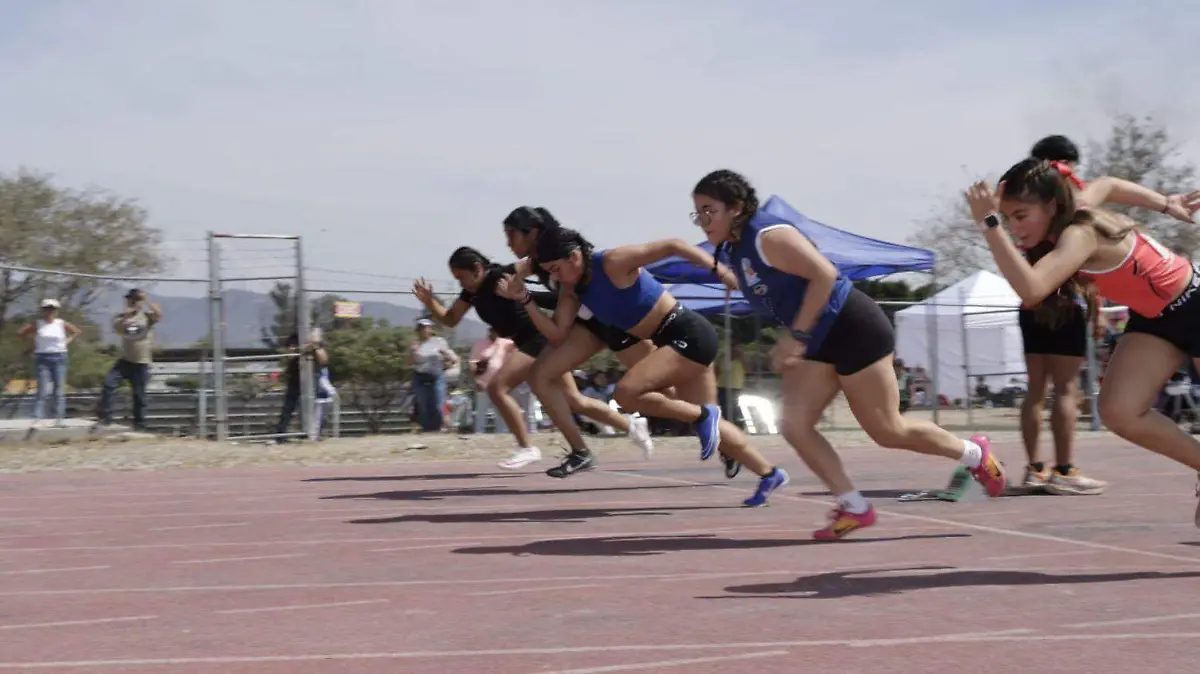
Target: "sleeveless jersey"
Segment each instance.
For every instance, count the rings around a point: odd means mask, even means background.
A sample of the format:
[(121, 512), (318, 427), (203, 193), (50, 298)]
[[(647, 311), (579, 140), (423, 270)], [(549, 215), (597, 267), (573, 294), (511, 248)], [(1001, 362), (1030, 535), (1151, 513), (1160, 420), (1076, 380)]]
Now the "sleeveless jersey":
[(1092, 270), (1080, 269), (1080, 273), (1089, 278), (1101, 296), (1113, 302), (1124, 305), (1143, 317), (1152, 318), (1161, 314), (1180, 293), (1191, 277), (1191, 264), (1160, 244), (1150, 236), (1138, 230), (1134, 230), (1131, 249), (1123, 261), (1115, 267), (1105, 270)]
[(648, 315), (665, 291), (664, 286), (644, 269), (639, 269), (639, 275), (634, 284), (627, 288), (617, 288), (604, 270), (603, 259), (606, 250), (593, 253), (591, 261), (591, 276), (585, 288), (581, 286), (577, 290), (581, 304), (589, 310), (600, 322), (626, 331), (632, 329)]
[[(768, 313), (782, 326), (790, 330), (800, 309), (809, 281), (773, 267), (762, 253), (761, 235), (779, 227), (792, 227), (798, 229), (797, 225), (760, 209), (750, 219), (742, 229), (740, 240), (732, 245), (730, 259), (744, 297), (752, 306)], [(811, 331), (812, 337), (807, 348), (810, 353), (818, 350), (844, 305), (853, 285), (850, 280), (839, 274), (828, 301), (821, 311)]]

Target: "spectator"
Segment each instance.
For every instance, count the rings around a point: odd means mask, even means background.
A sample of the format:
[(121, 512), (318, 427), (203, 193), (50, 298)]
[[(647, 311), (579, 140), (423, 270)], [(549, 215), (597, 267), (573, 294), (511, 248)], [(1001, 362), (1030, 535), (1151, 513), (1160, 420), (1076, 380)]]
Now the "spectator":
[(44, 417), (44, 405), (51, 383), (54, 387), (56, 407), (56, 426), (63, 427), (66, 408), (65, 392), (68, 348), (70, 344), (81, 332), (77, 327), (59, 317), (60, 302), (53, 299), (44, 299), (41, 303), (41, 317), (20, 329), (17, 336), (33, 341), (37, 387), (37, 393), (33, 412), (34, 426), (38, 426)]
[[(301, 390), (300, 365), (300, 358), (312, 356), (314, 363), (314, 385), (315, 415), (314, 436), (319, 439), (322, 430), (326, 408), (331, 403), (336, 392), (330, 381), (328, 366), (328, 355), (321, 342), (315, 340), (300, 348), (298, 333), (291, 333), (284, 343), (285, 353), (300, 353), (298, 357), (287, 357), (284, 366), (283, 378), (286, 386), (283, 407), (274, 433), (278, 436), (282, 436), (290, 426), (292, 418), (299, 406)], [(289, 442), (287, 438), (276, 437), (276, 443), (281, 444)]]
[(426, 319), (420, 319), (417, 324), (417, 339), (412, 342), (410, 357), (413, 369), (413, 389), (417, 410), (418, 421), (423, 432), (435, 432), (441, 430), (443, 423), (443, 410), (446, 397), (446, 371), (459, 365), (460, 358), (450, 347), (444, 338), (435, 335), (433, 321)]
[[(494, 329), (489, 329), (487, 337), (478, 341), (473, 345), (468, 361), (475, 378), (475, 386), (474, 433), (479, 434), (485, 433), (487, 420), (493, 406), (487, 391), (488, 384), (501, 368), (508, 355), (515, 347), (515, 343), (510, 339), (498, 337)], [(501, 415), (497, 414), (495, 418), (495, 433), (508, 433), (507, 425)]]
[[(609, 383), (607, 372), (600, 371), (593, 374), (581, 392), (583, 396), (601, 401), (606, 404), (610, 404), (615, 388), (615, 384)], [(601, 426), (585, 418), (580, 419), (581, 427), (592, 433), (605, 436), (616, 435), (615, 429), (607, 425)]]
[(145, 293), (135, 287), (125, 295), (126, 308), (114, 317), (112, 324), (114, 331), (121, 337), (121, 355), (104, 379), (98, 417), (101, 424), (112, 424), (112, 396), (122, 381), (128, 381), (133, 389), (133, 429), (141, 431), (146, 431), (145, 421), (146, 389), (149, 378), (149, 369), (153, 359), (152, 355), (155, 327), (162, 319), (161, 307), (149, 300)]
[(911, 408), (914, 389), (914, 384), (912, 376), (909, 373), (902, 359), (898, 358), (894, 360), (894, 369), (896, 374), (900, 405), (899, 409), (902, 414), (906, 412)]

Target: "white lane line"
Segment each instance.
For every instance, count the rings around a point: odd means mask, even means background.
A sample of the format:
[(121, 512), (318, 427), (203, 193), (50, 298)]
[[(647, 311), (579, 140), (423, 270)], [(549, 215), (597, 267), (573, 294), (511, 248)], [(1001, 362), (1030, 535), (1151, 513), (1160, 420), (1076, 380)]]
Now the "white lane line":
[(386, 599), (375, 599), (373, 600), (364, 600), (317, 604), (294, 605), (220, 610), (213, 611), (217, 614), (239, 614), (269, 612), (302, 610), (309, 609), (341, 607), (385, 603), (390, 601)]
[(155, 532), (162, 531), (185, 530), (235, 527), (248, 526), (250, 522), (232, 522), (230, 523), (221, 523), (177, 526), (159, 527), (154, 527), (147, 530)]
[[(896, 518), (925, 522), (942, 526), (980, 531), (995, 534), (1066, 544), (1102, 550), (1184, 562), (1200, 565), (1200, 558), (1154, 552), (1145, 550), (1043, 534), (1022, 531), (955, 520), (936, 518), (891, 510), (876, 509), (882, 513)], [(605, 471), (611, 474), (651, 481), (699, 485), (707, 484), (682, 479), (625, 472)], [(776, 494), (772, 497), (827, 506), (828, 502), (824, 500), (787, 494)], [(741, 492), (737, 488), (716, 484), (711, 486), (716, 488)]]
[(255, 556), (233, 557), (174, 561), (173, 564), (204, 564), (230, 562), (251, 561), (305, 557), (306, 553), (294, 553), (292, 554)]
[(0, 571), (0, 575), (28, 575), (49, 573), (68, 572), (98, 570), (102, 570), (112, 568), (107, 565), (98, 565), (96, 566), (75, 567), (55, 568), (18, 570)]
[(20, 624), (16, 624), (0, 625), (0, 630), (13, 630), (37, 628), (90, 625), (150, 620), (158, 618), (158, 615), (141, 615), (139, 616), (119, 617), (96, 619)]
[(398, 547), (370, 549), (365, 552), (376, 553), (433, 549), (438, 549), (452, 547), (479, 545), (478, 541), (457, 541), (452, 543), (435, 544), (427, 545)]
[(442, 659), (472, 657), (550, 655), (609, 652), (696, 651), (813, 648), (881, 648), (933, 644), (970, 643), (1046, 643), (1138, 641), (1200, 640), (1200, 632), (1158, 633), (1075, 634), (1067, 635), (1038, 634), (1029, 628), (987, 633), (966, 633), (881, 639), (842, 639), (720, 643), (712, 641), (682, 644), (611, 644), (571, 647), (474, 650), (333, 653), (294, 655), (226, 656), (32, 662), (0, 662), (0, 669), (49, 669), (162, 665), (229, 664), (417, 659)]
[(1180, 620), (1196, 619), (1200, 619), (1200, 613), (1186, 614), (1166, 615), (1138, 618), (1134, 618), (1118, 620), (1089, 622), (1063, 625), (1063, 627), (1074, 629), (1126, 625), (1150, 624)]
[(652, 669), (657, 670), (661, 668), (710, 663), (753, 659), (787, 655), (787, 651), (777, 650), (726, 656), (670, 660), (652, 662), (605, 666), (577, 669), (547, 671), (541, 670), (536, 674), (601, 674)]
[(606, 587), (605, 585), (599, 584), (577, 584), (575, 585), (565, 585), (546, 587), (520, 588), (516, 589), (490, 591), (475, 593), (471, 593), (465, 596), (493, 596), (532, 592), (572, 590), (582, 588), (589, 588)]

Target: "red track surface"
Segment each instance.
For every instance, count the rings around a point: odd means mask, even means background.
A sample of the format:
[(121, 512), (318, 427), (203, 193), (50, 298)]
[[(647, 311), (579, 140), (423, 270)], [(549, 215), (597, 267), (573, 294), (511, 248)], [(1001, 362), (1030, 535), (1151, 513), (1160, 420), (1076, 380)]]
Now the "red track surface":
[[(850, 542), (812, 545), (807, 536), (827, 511), (827, 499), (795, 457), (777, 455), (794, 480), (765, 510), (738, 507), (755, 486), (749, 474), (726, 482), (717, 463), (699, 464), (689, 455), (617, 464), (559, 482), (534, 471), (507, 475), (479, 462), (175, 472), (38, 474), (0, 477), (0, 671), (239, 673), (659, 672), (878, 673), (968, 666), (990, 672), (1191, 672), (1200, 642), (1200, 533), (1192, 525), (1194, 475), (1162, 459), (1114, 441), (1080, 446), (1083, 464), (1114, 485), (1104, 497), (1025, 497), (957, 503), (902, 503), (877, 495), (881, 523)], [(870, 447), (843, 452), (862, 489), (905, 491), (944, 483), (952, 466), (927, 458)], [(1020, 464), (1018, 447), (997, 448), (1011, 464)]]

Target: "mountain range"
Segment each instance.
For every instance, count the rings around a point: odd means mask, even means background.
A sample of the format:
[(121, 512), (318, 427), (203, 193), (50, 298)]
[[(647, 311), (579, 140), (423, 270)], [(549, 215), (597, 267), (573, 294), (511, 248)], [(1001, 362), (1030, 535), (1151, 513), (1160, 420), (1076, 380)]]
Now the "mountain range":
[[(179, 348), (191, 346), (209, 335), (210, 302), (206, 297), (186, 297), (151, 294), (151, 298), (163, 308), (164, 319), (156, 330), (156, 344), (163, 348)], [(269, 295), (252, 291), (231, 289), (225, 291), (226, 347), (262, 347), (261, 330), (271, 325), (275, 314), (275, 307)], [(393, 325), (413, 325), (424, 310), (380, 301), (363, 301), (362, 315), (386, 320)], [(104, 295), (90, 307), (89, 317), (100, 326), (108, 326), (114, 313), (123, 305), (121, 291)], [(453, 332), (452, 342), (458, 345), (468, 345), (487, 335), (487, 327), (475, 319), (464, 319)], [(116, 337), (106, 330), (105, 341), (115, 341)], [(450, 338), (449, 330), (442, 330), (443, 334)]]

